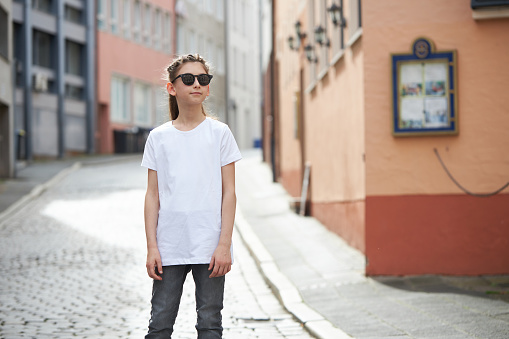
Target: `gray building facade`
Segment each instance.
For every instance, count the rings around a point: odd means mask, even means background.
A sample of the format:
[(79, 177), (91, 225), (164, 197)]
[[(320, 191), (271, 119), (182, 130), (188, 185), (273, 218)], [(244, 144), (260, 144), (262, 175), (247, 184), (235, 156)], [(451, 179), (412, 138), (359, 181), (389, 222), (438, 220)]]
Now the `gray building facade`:
[(12, 76), (12, 46), (11, 11), (11, 6), (12, 2), (8, 0), (0, 0), (0, 177), (12, 177), (14, 174), (14, 154), (13, 121), (13, 111), (12, 106), (13, 96), (12, 87), (13, 89)]
[(94, 148), (95, 66), (95, 1), (73, 0), (15, 0), (12, 4), (13, 53), (14, 73), (14, 130), (17, 158), (31, 160), (35, 157), (63, 157), (67, 154), (82, 153), (93, 153)]

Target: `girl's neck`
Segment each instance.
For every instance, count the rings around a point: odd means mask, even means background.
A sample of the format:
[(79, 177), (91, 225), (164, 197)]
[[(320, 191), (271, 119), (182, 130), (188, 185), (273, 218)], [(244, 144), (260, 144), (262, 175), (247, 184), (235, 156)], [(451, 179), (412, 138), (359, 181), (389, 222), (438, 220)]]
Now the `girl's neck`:
[(194, 128), (206, 119), (206, 116), (203, 114), (201, 104), (196, 106), (183, 108), (182, 111), (179, 106), (179, 113), (178, 118), (174, 120), (173, 125), (178, 127), (180, 129), (185, 129), (185, 130)]

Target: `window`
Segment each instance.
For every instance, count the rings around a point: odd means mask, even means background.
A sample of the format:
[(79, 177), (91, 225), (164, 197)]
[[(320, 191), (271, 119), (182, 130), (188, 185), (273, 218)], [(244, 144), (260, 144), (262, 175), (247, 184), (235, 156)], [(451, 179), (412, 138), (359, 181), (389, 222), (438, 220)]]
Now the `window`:
[(471, 0), (471, 5), (472, 9), (474, 9), (486, 7), (499, 6), (509, 6), (509, 0)]
[(150, 85), (140, 83), (136, 82), (134, 88), (134, 105), (135, 123), (146, 126), (151, 124), (152, 101), (151, 94), (152, 93)]
[(72, 22), (79, 24), (83, 23), (82, 22), (82, 11), (79, 9), (66, 5), (65, 6), (64, 15), (66, 20)]
[(217, 63), (216, 67), (218, 75), (219, 74), (224, 74), (225, 72), (225, 68), (224, 51), (222, 46), (218, 46), (217, 53)]
[(198, 34), (197, 43), (197, 49), (199, 54), (202, 55), (204, 54), (205, 49), (204, 42), (204, 38), (202, 34)]
[(232, 52), (232, 61), (231, 59), (232, 68), (228, 71), (231, 73), (235, 75), (234, 77), (233, 75), (233, 83), (236, 84), (237, 84), (238, 81), (237, 78), (238, 71), (237, 73), (237, 51), (235, 47), (233, 47)]
[(219, 21), (223, 21), (224, 19), (224, 0), (217, 0), (216, 3), (216, 17)]
[(51, 13), (53, 8), (52, 9), (53, 5), (52, 0), (32, 0), (32, 7), (35, 9), (46, 12)]
[(98, 29), (102, 30), (106, 30), (106, 0), (98, 0), (97, 5), (97, 15), (98, 25)]
[(208, 40), (206, 46), (206, 57), (210, 62), (213, 67), (215, 67), (215, 62), (216, 62), (214, 54), (215, 51), (213, 42), (211, 41), (213, 40)]
[(182, 25), (180, 21), (179, 24), (177, 26), (177, 54), (184, 54), (185, 52), (185, 29), (183, 25)]
[[(308, 30), (306, 33), (308, 37), (313, 37), (314, 35), (315, 19), (315, 0), (310, 0), (308, 3), (308, 25), (307, 23)], [(309, 78), (310, 84), (314, 83), (315, 82), (316, 74), (316, 63), (310, 61), (309, 66)], [(312, 44), (312, 45), (314, 49), (314, 44)], [(314, 54), (314, 50), (313, 48), (313, 52)]]
[(246, 87), (246, 81), (247, 77), (246, 75), (247, 69), (246, 71), (247, 66), (246, 59), (246, 54), (242, 52), (241, 55), (241, 78), (240, 80), (243, 87)]
[(237, 1), (233, 1), (231, 4), (232, 6), (233, 18), (232, 23), (233, 21), (233, 30), (237, 30), (237, 22), (238, 12), (237, 14), (238, 3)]
[(213, 0), (208, 0), (207, 3), (207, 12), (211, 14), (215, 13), (214, 12), (214, 7), (215, 7), (214, 5), (215, 1)]
[(6, 11), (0, 6), (0, 55), (4, 57), (6, 59), (8, 59), (8, 15)]
[(159, 9), (158, 8), (155, 12), (154, 17), (154, 48), (158, 50), (161, 49), (161, 13)]
[(131, 33), (130, 35), (131, 17), (131, 5), (130, 0), (124, 0), (123, 3), (123, 28), (124, 38), (129, 39), (130, 39)]
[(324, 45), (316, 44), (315, 45), (319, 61), (320, 66), (320, 70), (322, 73), (327, 71), (329, 64), (329, 48), (325, 44), (325, 40), (329, 38), (329, 30), (328, 23), (329, 23), (327, 15), (327, 5), (326, 0), (321, 0), (318, 5), (319, 7), (319, 16), (316, 18), (318, 23), (315, 26), (315, 27), (319, 25), (323, 28), (325, 32), (324, 37)]
[(150, 45), (151, 43), (151, 39), (152, 21), (152, 17), (151, 8), (149, 4), (145, 4), (144, 17), (144, 41), (146, 45)]
[(65, 96), (72, 99), (81, 100), (83, 99), (83, 87), (67, 84), (65, 86)]
[(52, 57), (51, 57), (54, 38), (52, 35), (37, 30), (33, 30), (33, 64), (43, 67), (50, 68), (54, 66)]
[[(14, 22), (13, 25), (13, 61), (12, 61), (15, 65), (15, 82), (17, 87), (23, 87), (23, 74), (22, 61), (25, 57), (24, 38), (22, 25)], [(7, 43), (7, 38), (4, 42)]]
[(361, 26), (361, 17), (360, 0), (350, 0), (349, 6), (350, 10), (349, 13), (348, 24), (349, 38), (351, 38), (355, 35), (357, 31)]
[(134, 4), (134, 29), (133, 27), (134, 40), (137, 42), (141, 42), (141, 6), (140, 1), (135, 1)]
[(66, 55), (65, 59), (66, 63), (65, 68), (66, 73), (81, 76), (83, 76), (83, 61), (82, 63), (83, 55), (83, 48), (81, 44), (66, 40), (65, 44), (66, 50)]
[(172, 36), (171, 23), (171, 19), (170, 15), (166, 12), (165, 17), (162, 41), (163, 39), (163, 47), (164, 51), (168, 54), (172, 54)]
[(110, 112), (111, 120), (117, 122), (128, 122), (130, 115), (130, 105), (129, 101), (130, 95), (130, 83), (128, 79), (123, 77), (113, 76), (111, 82), (111, 93)]
[(239, 16), (241, 32), (242, 36), (245, 36), (246, 34), (246, 4), (243, 0), (240, 4), (240, 18)]
[(196, 33), (194, 31), (190, 30), (188, 35), (189, 45), (187, 52), (189, 53), (193, 53), (193, 54), (198, 52), (197, 47), (196, 37)]
[(118, 0), (111, 0), (110, 3), (110, 25), (111, 33), (116, 34), (118, 34), (119, 29), (118, 28)]

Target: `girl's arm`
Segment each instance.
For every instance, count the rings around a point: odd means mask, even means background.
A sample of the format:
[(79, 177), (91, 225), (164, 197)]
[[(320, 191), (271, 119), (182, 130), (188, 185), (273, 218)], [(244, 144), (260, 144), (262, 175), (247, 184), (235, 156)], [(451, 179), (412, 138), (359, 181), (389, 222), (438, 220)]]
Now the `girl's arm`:
[(217, 247), (213, 255), (208, 269), (213, 270), (209, 277), (218, 277), (227, 274), (231, 269), (232, 260), (230, 250), (231, 246), (235, 212), (236, 205), (235, 184), (235, 163), (231, 163), (222, 167), (221, 166), (222, 182), (222, 221), (220, 239)]
[(156, 274), (155, 269), (162, 275), (162, 265), (159, 251), (157, 246), (156, 233), (158, 219), (159, 203), (159, 198), (157, 176), (157, 172), (148, 168), (148, 177), (147, 192), (146, 192), (144, 209), (145, 227), (147, 243), (147, 259), (146, 266), (148, 274), (150, 277), (156, 280), (162, 280), (162, 277)]

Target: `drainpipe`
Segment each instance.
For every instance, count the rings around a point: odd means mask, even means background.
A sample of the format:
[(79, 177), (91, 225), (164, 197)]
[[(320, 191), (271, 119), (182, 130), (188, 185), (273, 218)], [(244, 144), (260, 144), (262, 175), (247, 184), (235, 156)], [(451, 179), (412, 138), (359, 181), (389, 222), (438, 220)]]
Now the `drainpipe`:
[(31, 161), (33, 158), (33, 129), (32, 118), (33, 114), (32, 101), (32, 33), (31, 10), (31, 0), (24, 0), (23, 16), (24, 26), (23, 24), (24, 47), (25, 53), (23, 59), (24, 91), (24, 95), (23, 99), (24, 103), (24, 111), (25, 143), (25, 154), (26, 160)]
[(97, 107), (96, 103), (95, 80), (96, 71), (95, 64), (95, 51), (96, 47), (95, 30), (95, 1), (84, 2), (86, 14), (86, 46), (85, 57), (86, 63), (85, 76), (85, 90), (86, 112), (86, 145), (87, 153), (91, 154), (95, 153), (95, 141), (94, 137), (95, 133), (95, 108)]
[(271, 33), (272, 39), (271, 43), (270, 70), (270, 79), (271, 101), (271, 117), (272, 115), (271, 124), (271, 163), (273, 178), (273, 182), (277, 182), (276, 163), (276, 129), (276, 116), (275, 96), (276, 91), (274, 86), (275, 86), (275, 46), (275, 10), (276, 8), (275, 1), (272, 1), (271, 26)]
[(65, 154), (65, 112), (64, 107), (65, 85), (65, 50), (64, 23), (63, 24), (64, 16), (64, 1), (57, 1), (57, 9), (56, 13), (57, 25), (57, 70), (56, 74), (57, 90), (57, 130), (58, 158), (63, 158)]

